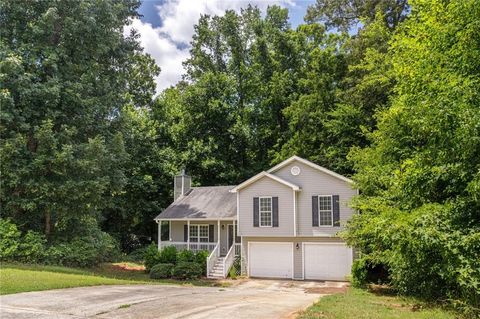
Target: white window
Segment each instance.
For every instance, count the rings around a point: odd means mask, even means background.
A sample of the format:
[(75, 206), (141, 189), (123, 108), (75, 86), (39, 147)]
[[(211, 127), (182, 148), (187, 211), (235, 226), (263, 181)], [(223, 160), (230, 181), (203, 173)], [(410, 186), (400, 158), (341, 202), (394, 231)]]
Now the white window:
[(193, 242), (209, 242), (209, 225), (190, 225), (190, 241)]
[(259, 211), (260, 227), (272, 227), (272, 197), (260, 197), (259, 200)]
[(322, 226), (333, 226), (333, 213), (332, 196), (330, 195), (319, 195), (318, 198), (319, 221), (319, 225)]

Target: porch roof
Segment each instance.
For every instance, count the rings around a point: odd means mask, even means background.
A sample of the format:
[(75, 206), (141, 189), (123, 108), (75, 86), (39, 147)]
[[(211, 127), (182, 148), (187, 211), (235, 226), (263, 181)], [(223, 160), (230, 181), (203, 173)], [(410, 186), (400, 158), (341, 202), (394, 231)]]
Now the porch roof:
[(214, 186), (210, 187), (194, 187), (183, 196), (181, 196), (156, 217), (155, 220), (184, 219), (221, 219), (236, 218), (237, 209), (236, 204), (236, 194), (230, 192), (230, 190), (236, 186)]

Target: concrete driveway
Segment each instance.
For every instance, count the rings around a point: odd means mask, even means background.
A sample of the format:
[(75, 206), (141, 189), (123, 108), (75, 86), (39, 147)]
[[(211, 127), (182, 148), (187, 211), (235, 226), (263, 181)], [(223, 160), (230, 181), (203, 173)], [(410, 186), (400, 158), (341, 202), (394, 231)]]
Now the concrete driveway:
[(38, 319), (49, 318), (136, 318), (140, 319), (155, 318), (249, 318), (292, 318), (298, 310), (302, 310), (310, 305), (323, 295), (345, 289), (346, 283), (280, 281), (264, 280), (247, 280), (226, 288), (181, 286), (169, 285), (125, 285), (86, 287), (53, 290), (38, 292), (21, 293), (10, 295), (0, 296), (0, 314), (1, 319), (14, 318), (34, 318)]

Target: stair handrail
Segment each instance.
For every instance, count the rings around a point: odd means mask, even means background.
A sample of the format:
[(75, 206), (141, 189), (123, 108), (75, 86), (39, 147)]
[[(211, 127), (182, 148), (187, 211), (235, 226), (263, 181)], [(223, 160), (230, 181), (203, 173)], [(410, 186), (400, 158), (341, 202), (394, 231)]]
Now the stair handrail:
[(235, 245), (232, 245), (229, 250), (223, 261), (223, 278), (226, 278), (229, 271), (234, 262), (235, 252)]
[(211, 270), (214, 266), (218, 258), (219, 244), (220, 244), (218, 241), (215, 247), (210, 254), (207, 259), (207, 277), (209, 277)]

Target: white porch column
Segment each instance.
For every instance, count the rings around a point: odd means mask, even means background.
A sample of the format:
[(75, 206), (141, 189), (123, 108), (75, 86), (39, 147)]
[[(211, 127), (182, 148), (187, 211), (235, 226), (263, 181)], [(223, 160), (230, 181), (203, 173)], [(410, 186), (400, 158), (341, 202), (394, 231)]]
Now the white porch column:
[(187, 249), (190, 250), (190, 220), (187, 220)]
[(157, 219), (158, 231), (158, 250), (162, 249), (161, 248), (161, 221), (158, 221)]
[(217, 255), (220, 256), (220, 239), (221, 233), (220, 224), (220, 220), (218, 220), (217, 223), (217, 234), (218, 232), (217, 239), (217, 243), (219, 247), (217, 251)]

